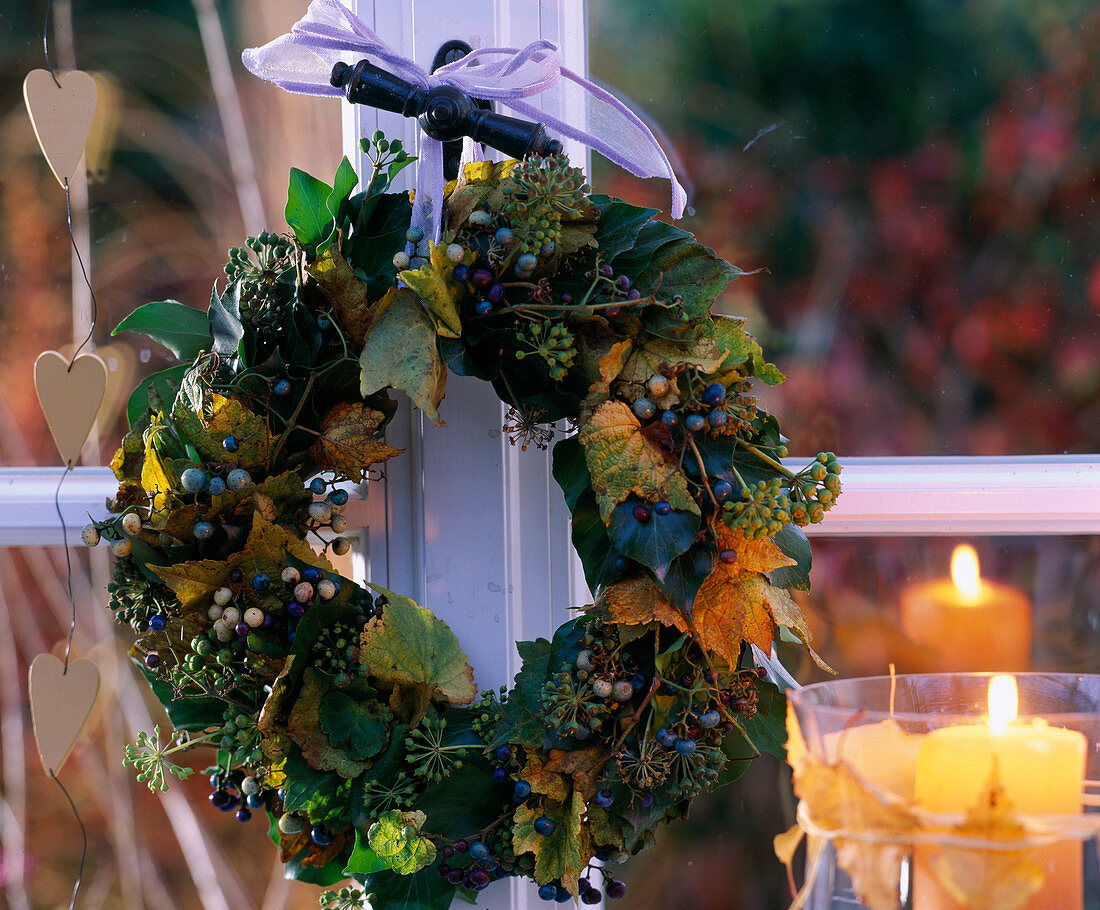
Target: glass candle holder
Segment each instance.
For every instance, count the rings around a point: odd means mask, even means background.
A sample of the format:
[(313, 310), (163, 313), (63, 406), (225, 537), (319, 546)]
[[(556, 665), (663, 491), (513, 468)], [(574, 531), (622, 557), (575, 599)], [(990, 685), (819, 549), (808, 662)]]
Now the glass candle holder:
[(799, 803), (799, 825), (808, 837), (805, 905), (813, 910), (863, 906), (876, 910), (1060, 910), (1082, 910), (1097, 875), (1096, 833), (1100, 830), (1100, 675), (1057, 673), (904, 675), (842, 680), (812, 685), (790, 693), (789, 751)]

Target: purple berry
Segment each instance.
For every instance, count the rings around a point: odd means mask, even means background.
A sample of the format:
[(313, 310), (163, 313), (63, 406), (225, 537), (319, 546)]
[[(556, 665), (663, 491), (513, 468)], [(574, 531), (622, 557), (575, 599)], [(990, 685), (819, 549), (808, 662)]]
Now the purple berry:
[(240, 636), (246, 636), (250, 630), (250, 626), (246, 623), (242, 621), (236, 624), (235, 629), (236, 633)]
[(500, 303), (504, 299), (505, 291), (504, 287), (501, 284), (497, 283), (490, 286), (486, 294), (487, 299), (494, 304)]
[(640, 299), (642, 295), (637, 289), (631, 289), (626, 296), (627, 301), (635, 301)]
[(739, 555), (735, 549), (724, 549), (719, 554), (719, 558), (722, 563), (729, 565), (736, 563)]
[(494, 277), (491, 271), (480, 268), (473, 271), (471, 280), (476, 287), (486, 287), (493, 283)]
[(649, 509), (645, 504), (638, 504), (633, 507), (633, 517), (640, 523), (647, 522), (650, 516)]
[(447, 873), (446, 879), (450, 884), (457, 885), (461, 884), (465, 878), (465, 872), (461, 869), (452, 869)]
[(645, 791), (639, 798), (640, 805), (644, 808), (650, 807), (654, 801), (654, 794), (649, 791)]
[(563, 305), (568, 306), (572, 304), (574, 299), (572, 295), (568, 293), (563, 293), (560, 297), (560, 301)]
[(238, 568), (234, 568), (230, 573), (230, 578), (231, 582), (236, 583), (240, 583), (243, 579), (243, 574), (242, 570)]
[(454, 842), (454, 848), (456, 852), (463, 854), (467, 852), (469, 848), (467, 841), (463, 839)]
[(613, 270), (611, 266), (607, 264), (601, 264), (599, 267), (599, 273), (602, 277), (609, 278), (613, 277)]
[(153, 652), (146, 655), (145, 660), (145, 664), (147, 668), (152, 669), (156, 668), (160, 664), (161, 660), (159, 653)]
[(250, 809), (245, 806), (241, 806), (237, 809), (235, 817), (238, 822), (246, 822), (250, 820), (252, 816)]
[(287, 613), (293, 618), (298, 619), (304, 614), (305, 608), (302, 604), (296, 601), (292, 601), (287, 604)]
[(495, 768), (492, 774), (494, 782), (498, 783), (504, 783), (508, 777), (506, 769), (502, 768)]
[(605, 883), (605, 892), (608, 898), (613, 899), (621, 899), (625, 896), (626, 890), (626, 886), (624, 882), (617, 880), (612, 880)]
[(632, 289), (632, 285), (631, 279), (625, 275), (620, 275), (615, 280), (616, 288), (624, 293)]
[(598, 889), (594, 888), (590, 888), (587, 890), (581, 891), (579, 897), (581, 904), (593, 905), (601, 902), (601, 895)]
[(482, 869), (475, 869), (469, 873), (468, 880), (471, 887), (475, 890), (481, 890), (489, 885), (491, 878), (490, 873)]

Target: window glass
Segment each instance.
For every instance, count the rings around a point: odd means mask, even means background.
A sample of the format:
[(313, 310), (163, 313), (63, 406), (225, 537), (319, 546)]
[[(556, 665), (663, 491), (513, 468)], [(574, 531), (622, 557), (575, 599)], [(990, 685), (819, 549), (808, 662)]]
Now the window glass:
[[(744, 314), (790, 380), (769, 398), (800, 451), (832, 450), (861, 455), (1084, 453), (1100, 449), (1100, 224), (1096, 217), (1096, 184), (1100, 171), (1100, 16), (1091, 3), (1030, 0), (946, 3), (936, 0), (781, 0), (765, 3), (725, 0), (589, 0), (591, 71), (645, 110), (668, 135), (692, 189), (695, 214), (685, 224), (726, 258), (754, 274), (735, 282), (720, 304), (729, 312)], [(596, 181), (620, 195), (668, 209), (664, 185), (644, 186), (610, 166), (596, 166)]]

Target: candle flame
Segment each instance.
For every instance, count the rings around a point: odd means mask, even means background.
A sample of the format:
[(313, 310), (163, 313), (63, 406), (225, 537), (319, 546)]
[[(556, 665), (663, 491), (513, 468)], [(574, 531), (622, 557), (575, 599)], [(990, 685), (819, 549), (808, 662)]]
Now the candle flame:
[(1004, 733), (1007, 729), (1009, 723), (1016, 719), (1018, 712), (1018, 692), (1016, 683), (1013, 677), (1009, 675), (995, 675), (990, 681), (988, 696), (988, 702), (990, 725), (994, 733)]
[(951, 578), (963, 603), (976, 604), (981, 600), (982, 584), (980, 574), (978, 556), (975, 550), (972, 546), (964, 544), (956, 547), (953, 552), (951, 560)]

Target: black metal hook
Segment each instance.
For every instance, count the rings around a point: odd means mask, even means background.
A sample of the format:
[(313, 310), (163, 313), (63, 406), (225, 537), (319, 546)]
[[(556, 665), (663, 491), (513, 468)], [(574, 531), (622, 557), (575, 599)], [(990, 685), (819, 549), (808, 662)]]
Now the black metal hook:
[[(425, 89), (393, 75), (364, 59), (353, 65), (340, 62), (334, 66), (330, 79), (332, 85), (343, 90), (349, 102), (367, 105), (417, 119), (421, 127), (430, 138), (445, 142), (469, 137), (511, 157), (521, 159), (530, 155), (547, 156), (560, 153), (563, 147), (561, 142), (548, 136), (542, 123), (533, 123), (481, 108), (477, 100), (455, 86), (445, 85)], [(449, 50), (451, 56), (458, 48), (456, 42), (449, 42), (440, 51)]]

